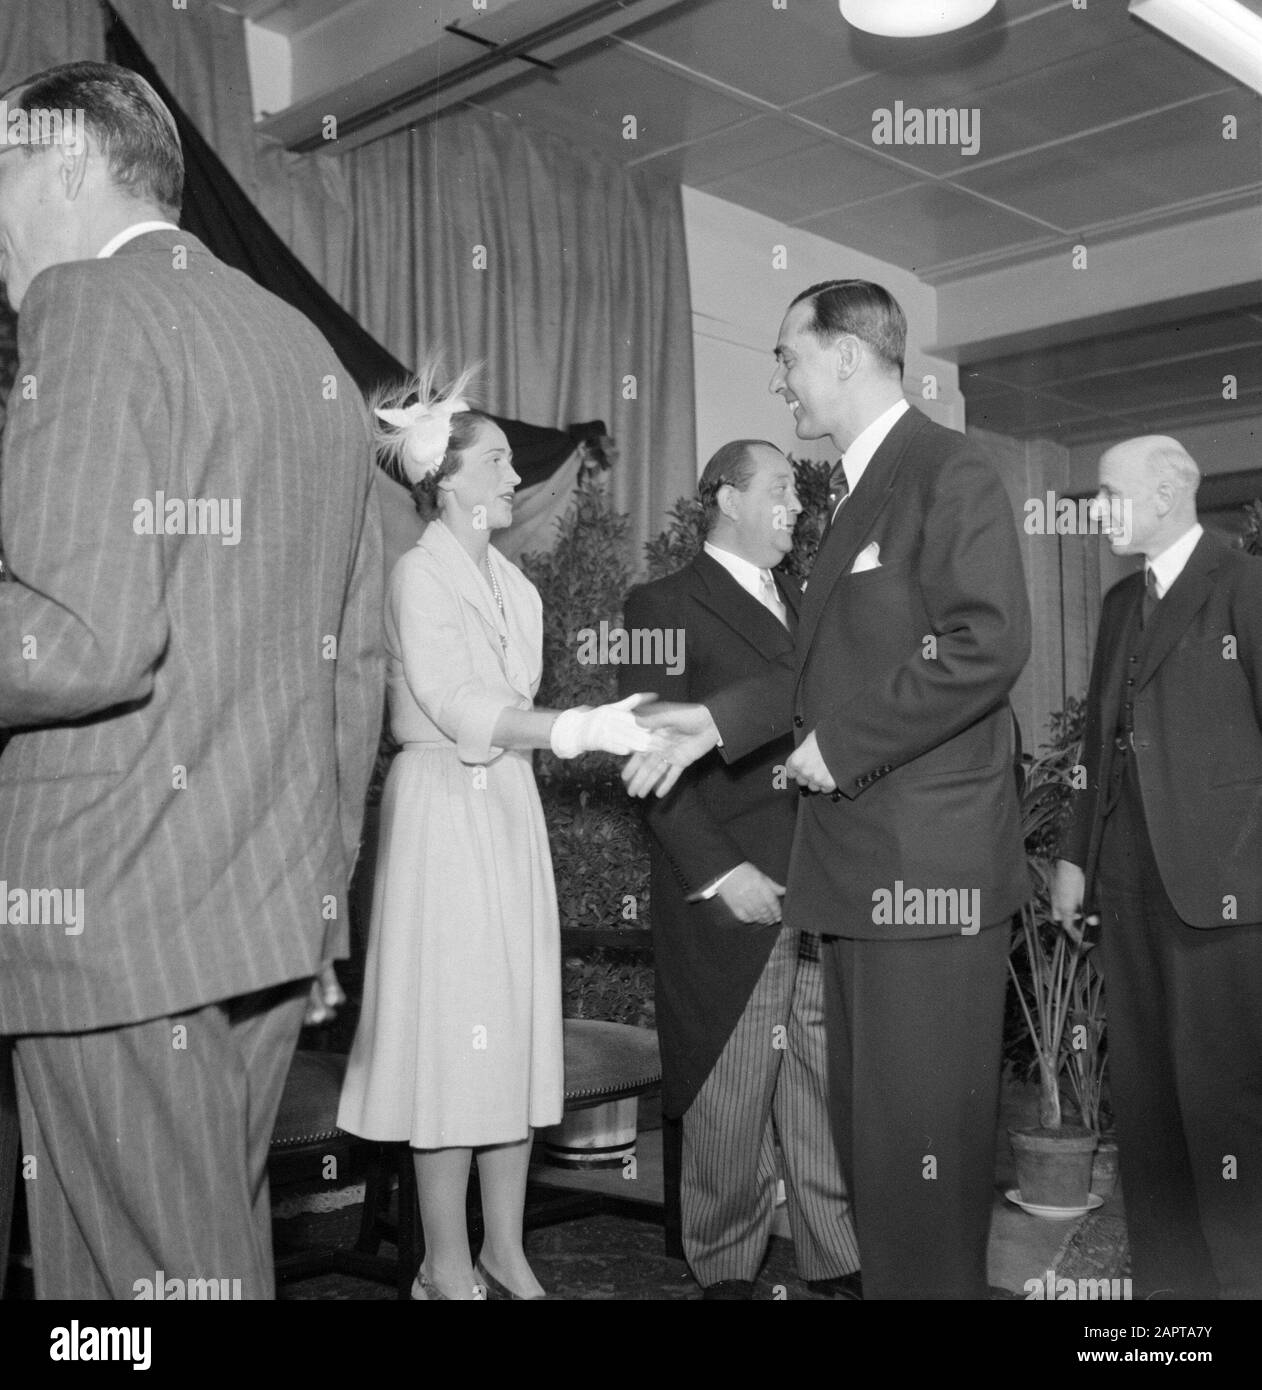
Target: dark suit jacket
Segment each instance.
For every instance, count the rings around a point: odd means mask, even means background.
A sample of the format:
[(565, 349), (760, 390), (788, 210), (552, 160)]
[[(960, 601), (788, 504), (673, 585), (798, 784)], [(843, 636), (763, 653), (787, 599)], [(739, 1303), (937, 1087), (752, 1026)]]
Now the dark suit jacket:
[[(382, 711), (381, 540), (365, 410), (352, 379), (308, 320), (178, 230), (148, 232), (110, 258), (57, 265), (35, 277), (21, 306), (18, 384), (10, 403), (0, 481), (1, 540), (13, 581), (0, 586), (0, 725), (15, 731), (0, 761), (0, 878), (25, 894), (52, 889), (84, 893), (81, 933), (50, 925), (0, 925), (0, 1032), (86, 1030), (158, 1016), (312, 974), (324, 954), (345, 953), (346, 896)], [(223, 544), (206, 510), (189, 526), (166, 502), (213, 499), (239, 504), (237, 544)], [(165, 533), (145, 534), (145, 502)]]
[[(787, 733), (731, 765), (714, 752), (690, 767), (666, 799), (650, 798), (644, 809), (651, 834), (651, 909), (657, 979), (656, 1010), (663, 1065), (663, 1105), (668, 1116), (682, 1114), (713, 1067), (762, 972), (781, 928), (740, 923), (717, 897), (690, 905), (687, 896), (747, 859), (782, 885), (786, 882), (797, 800), (795, 786), (782, 772), (793, 744)], [(684, 670), (675, 676), (649, 663), (619, 668), (621, 695), (653, 689), (665, 700), (701, 701), (717, 690), (778, 669), (786, 681), (792, 674), (793, 634), (704, 552), (678, 573), (633, 590), (626, 601), (625, 624), (628, 630), (683, 629)], [(799, 597), (793, 581), (776, 575), (793, 626)]]
[[(879, 894), (919, 893), (940, 920), (945, 899), (927, 897), (936, 890), (976, 891), (980, 926), (1006, 921), (1029, 893), (1012, 765), (1012, 718), (1007, 698), (1030, 653), (1030, 619), (1016, 526), (1009, 499), (992, 466), (966, 437), (933, 423), (913, 408), (900, 419), (877, 451), (819, 550), (802, 602), (791, 708), (796, 739), (814, 731), (838, 791), (803, 798), (791, 862), (786, 921), (803, 929), (878, 940), (955, 935), (960, 921), (879, 922)], [(741, 756), (765, 732), (740, 711), (749, 689), (730, 691), (710, 705), (730, 756)], [(879, 546), (879, 567), (852, 574), (857, 555), (874, 542)]]
[[(1150, 839), (1166, 893), (1180, 918), (1191, 927), (1207, 928), (1262, 921), (1262, 563), (1207, 533), (1202, 536), (1179, 577), (1154, 611), (1149, 639), (1131, 689), (1134, 713), (1134, 754)], [(1086, 786), (1077, 792), (1060, 854), (1087, 872), (1088, 910), (1092, 908), (1102, 829), (1102, 794), (1111, 774), (1129, 650), (1128, 631), (1143, 597), (1142, 570), (1118, 582), (1104, 599), (1089, 688), (1083, 746)]]

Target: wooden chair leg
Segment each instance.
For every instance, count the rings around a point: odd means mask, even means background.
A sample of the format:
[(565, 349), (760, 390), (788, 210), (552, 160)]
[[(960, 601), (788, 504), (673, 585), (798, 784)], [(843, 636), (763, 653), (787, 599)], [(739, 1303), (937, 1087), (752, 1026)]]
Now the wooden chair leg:
[(401, 1144), (393, 1149), (398, 1174), (397, 1191), (397, 1204), (398, 1298), (404, 1301), (410, 1300), (413, 1280), (424, 1256), (423, 1232), (420, 1220), (414, 1165), (410, 1148)]

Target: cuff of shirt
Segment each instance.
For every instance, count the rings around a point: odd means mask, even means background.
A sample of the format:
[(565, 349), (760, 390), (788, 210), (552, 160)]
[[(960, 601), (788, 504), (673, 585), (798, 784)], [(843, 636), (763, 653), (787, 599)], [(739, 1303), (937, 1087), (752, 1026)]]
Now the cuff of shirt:
[(503, 710), (507, 707), (501, 698), (484, 695), (469, 698), (462, 710), (457, 733), (457, 751), (461, 762), (468, 764), (487, 764), (502, 753), (503, 749), (492, 745), (491, 740), (495, 726)]

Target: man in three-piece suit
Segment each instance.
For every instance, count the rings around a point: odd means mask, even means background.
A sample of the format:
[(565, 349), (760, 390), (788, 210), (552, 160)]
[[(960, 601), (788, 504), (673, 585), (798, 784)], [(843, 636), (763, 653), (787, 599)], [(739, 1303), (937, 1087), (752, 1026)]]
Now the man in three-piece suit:
[(19, 319), (20, 366), (4, 438), (1, 513), (8, 581), (0, 586), (0, 725), (13, 732), (0, 764), (0, 858), (7, 896), (0, 928), (0, 1032), (13, 1035), (38, 1297), (129, 1298), (153, 1278), (235, 1278), (254, 1299), (273, 1291), (265, 1156), (312, 975), (345, 948), (346, 896), (382, 707), (379, 630), (382, 558), (365, 413), (353, 383), (318, 331), (177, 227), (183, 164), (172, 116), (136, 74), (106, 64), (74, 64), (39, 75), (9, 94), (9, 108), (84, 113), (82, 139), (45, 124), (41, 138), (0, 150), (0, 273)]
[[(770, 1234), (777, 1186), (776, 1138), (783, 1156), (789, 1218), (798, 1270), (815, 1292), (834, 1297), (859, 1297), (858, 1254), (827, 1110), (819, 937), (783, 925), (780, 915), (798, 798), (783, 768), (793, 746), (787, 732), (731, 765), (713, 753), (689, 769), (667, 798), (650, 802), (653, 927), (665, 1115), (682, 1117), (681, 1225), (685, 1255), (708, 1300), (750, 1299)], [(699, 481), (706, 536), (703, 551), (681, 571), (632, 590), (626, 601), (625, 627), (643, 644), (660, 638), (660, 651), (641, 647), (642, 663), (620, 667), (620, 694), (652, 689), (667, 700), (692, 701), (774, 669), (791, 674), (799, 595), (796, 583), (773, 570), (789, 551), (799, 507), (791, 463), (771, 444), (743, 439), (723, 446), (708, 462)]]
[[(804, 594), (795, 644), (795, 670), (780, 708), (797, 745), (787, 765), (802, 789), (783, 915), (788, 926), (824, 934), (831, 1099), (862, 1254), (864, 1298), (985, 1298), (1009, 919), (1029, 893), (1012, 765), (1012, 719), (1007, 697), (1029, 654), (1030, 618), (1012, 508), (994, 469), (965, 437), (937, 425), (906, 404), (901, 385), (906, 327), (900, 307), (881, 286), (851, 279), (812, 286), (792, 303), (780, 329), (771, 389), (786, 399), (800, 439), (830, 437), (841, 451), (827, 526)], [(735, 761), (766, 740), (766, 729), (743, 714), (746, 692), (736, 687), (707, 700), (708, 715), (668, 709), (644, 722), (677, 732), (676, 763), (721, 738), (724, 759)], [(635, 792), (656, 774), (652, 754), (639, 756), (624, 775)]]
[(1084, 906), (1098, 914), (1107, 992), (1109, 1064), (1136, 1296), (1262, 1298), (1262, 773), (1262, 564), (1202, 530), (1195, 511), (1199, 469), (1177, 440), (1151, 435), (1109, 448), (1100, 461), (1098, 505), (1114, 553), (1145, 556), (1144, 568), (1113, 586), (1104, 601), (1089, 688), (1082, 754), (1086, 785), (1077, 790), (1053, 879), (1053, 912), (1070, 931)]

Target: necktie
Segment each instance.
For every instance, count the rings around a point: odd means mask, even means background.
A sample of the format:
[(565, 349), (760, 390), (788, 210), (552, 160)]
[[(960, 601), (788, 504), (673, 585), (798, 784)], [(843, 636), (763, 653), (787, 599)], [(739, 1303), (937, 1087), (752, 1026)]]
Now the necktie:
[(839, 513), (849, 494), (849, 485), (844, 470), (843, 461), (838, 461), (829, 476), (828, 515), (821, 536), (820, 545), (826, 539)]
[(1160, 598), (1157, 592), (1155, 573), (1150, 566), (1145, 566), (1145, 591), (1142, 602), (1141, 617), (1141, 626), (1147, 629)]
[(762, 602), (777, 618), (782, 624), (786, 624), (786, 612), (784, 604), (781, 600), (773, 577), (769, 569), (761, 569), (760, 574), (760, 597)]

